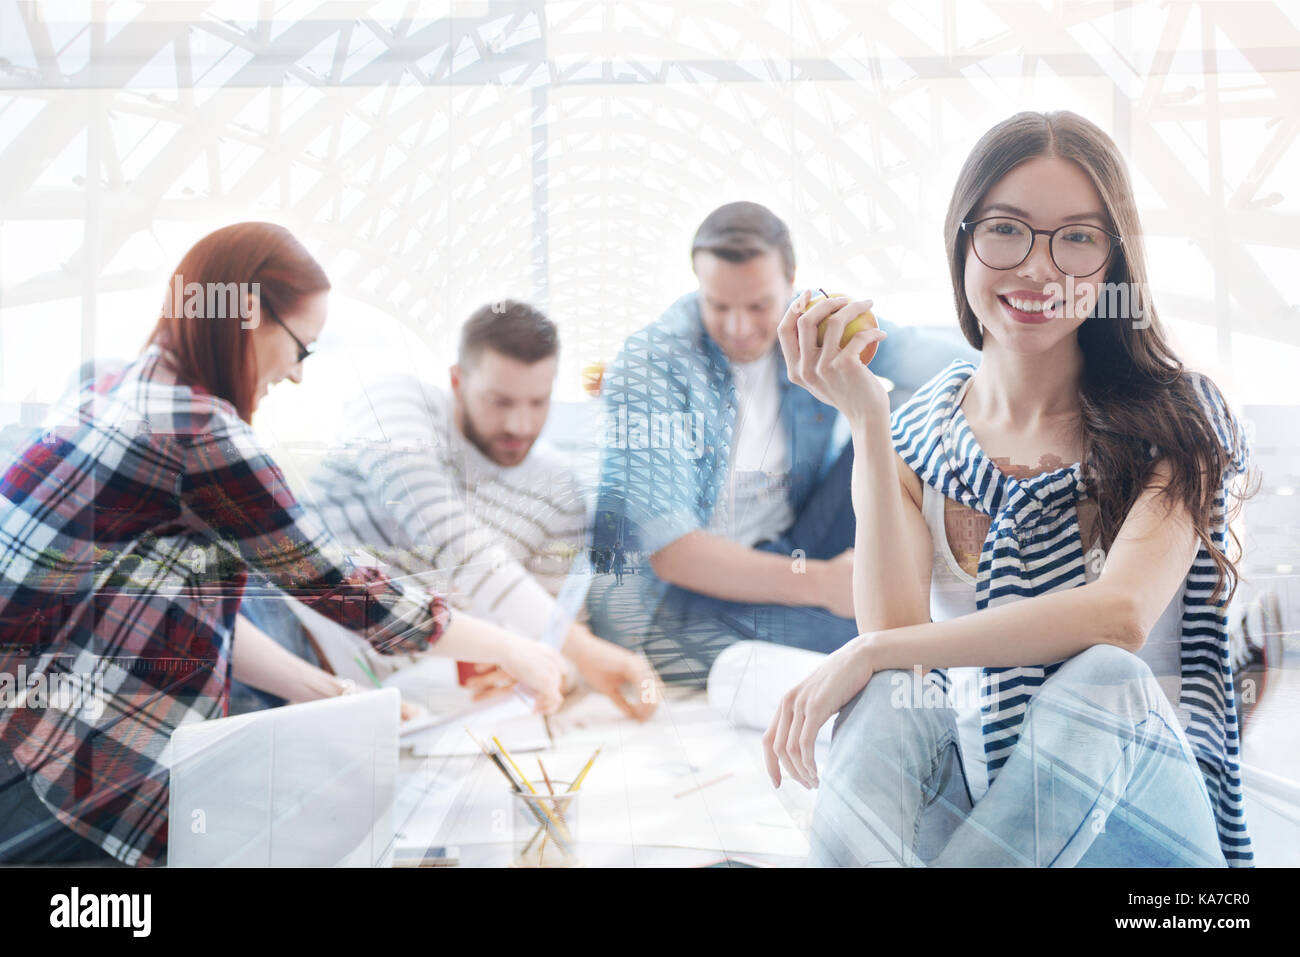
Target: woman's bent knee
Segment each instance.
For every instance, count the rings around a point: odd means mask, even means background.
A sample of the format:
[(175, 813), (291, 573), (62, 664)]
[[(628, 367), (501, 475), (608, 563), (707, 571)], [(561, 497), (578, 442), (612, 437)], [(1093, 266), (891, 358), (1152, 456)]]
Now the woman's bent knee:
[(840, 711), (833, 726), (835, 737), (852, 732), (843, 729), (853, 728), (865, 723), (875, 726), (903, 718), (913, 699), (913, 694), (900, 695), (899, 689), (912, 682), (912, 674), (903, 671), (889, 670), (875, 673), (864, 687)]
[(1154, 711), (1166, 716), (1172, 715), (1172, 706), (1165, 697), (1149, 666), (1136, 655), (1118, 646), (1099, 643), (1064, 662), (1057, 671), (1046, 680), (1035, 698), (1048, 699), (1064, 696), (1076, 700), (1083, 698), (1113, 714), (1137, 723)]
[(840, 712), (834, 724), (831, 764), (836, 765), (845, 760), (852, 761), (866, 751), (894, 754), (901, 750), (905, 753), (932, 754), (946, 732), (955, 735), (955, 718), (939, 691), (910, 672), (891, 670), (876, 673), (867, 684)]
[(1088, 648), (1064, 662), (1056, 674), (1071, 680), (1093, 685), (1116, 685), (1153, 678), (1153, 674), (1148, 664), (1136, 655), (1118, 646), (1107, 644), (1098, 644)]

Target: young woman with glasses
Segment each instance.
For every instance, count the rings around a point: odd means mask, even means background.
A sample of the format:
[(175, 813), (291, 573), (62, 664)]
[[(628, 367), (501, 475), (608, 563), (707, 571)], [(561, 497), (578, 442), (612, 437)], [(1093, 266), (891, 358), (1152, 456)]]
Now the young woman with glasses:
[[(166, 853), (168, 793), (167, 743), (182, 722), (222, 716), (228, 711), (232, 676), (278, 695), (313, 680), (306, 665), (242, 622), (239, 603), (252, 572), (388, 653), (421, 651), (494, 665), (536, 692), (541, 711), (558, 707), (564, 665), (556, 652), (450, 610), (443, 597), (404, 589), (372, 570), (354, 568), (326, 530), (306, 515), (248, 423), (274, 383), (301, 380), (303, 361), (326, 323), (329, 283), (322, 269), (286, 229), (267, 223), (241, 223), (211, 233), (185, 254), (167, 288), (242, 292), (240, 307), (202, 316), (206, 295), (164, 310), (141, 356), (116, 375), (88, 384), (58, 410), (42, 432), (0, 475), (0, 693), (0, 712), (0, 863), (101, 862), (159, 864)], [(4, 687), (5, 678), (23, 674), (23, 688)], [(56, 696), (55, 686), (88, 692)]]
[[(773, 783), (784, 773), (819, 791), (812, 828), (813, 863), (996, 866), (1215, 866), (1250, 864), (1225, 620), (1237, 573), (1227, 548), (1227, 504), (1248, 461), (1243, 433), (1214, 384), (1186, 368), (1169, 346), (1149, 294), (1136, 205), (1124, 162), (1110, 137), (1081, 117), (1060, 113), (1021, 113), (994, 127), (976, 145), (959, 175), (944, 227), (958, 321), (981, 361), (955, 362), (891, 415), (885, 388), (857, 356), (882, 333), (867, 329), (839, 348), (841, 329), (870, 303), (839, 300), (808, 307), (806, 294), (789, 309), (779, 332), (792, 379), (844, 412), (854, 441), (855, 607), (860, 634), (786, 694), (763, 741)], [(825, 773), (816, 767), (813, 745), (819, 727), (838, 713)], [(817, 326), (825, 321), (825, 347), (817, 347)]]

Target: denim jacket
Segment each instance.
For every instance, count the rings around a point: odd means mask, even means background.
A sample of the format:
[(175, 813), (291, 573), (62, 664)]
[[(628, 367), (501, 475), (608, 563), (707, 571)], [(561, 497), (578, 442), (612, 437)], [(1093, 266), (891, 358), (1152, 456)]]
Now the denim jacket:
[[(739, 401), (730, 362), (706, 331), (699, 310), (698, 292), (682, 295), (656, 321), (630, 336), (603, 379), (602, 466), (593, 535), (594, 547), (611, 547), (621, 539), (625, 549), (651, 554), (693, 530), (707, 528), (727, 476)], [(780, 414), (787, 438), (790, 469), (787, 493), (793, 513), (797, 515), (843, 446), (842, 434), (835, 429), (838, 411), (791, 383), (778, 345), (777, 356)], [(892, 401), (901, 401), (957, 356), (974, 356), (972, 351), (926, 331), (877, 320), (888, 334), (872, 362), (872, 371), (896, 383)]]

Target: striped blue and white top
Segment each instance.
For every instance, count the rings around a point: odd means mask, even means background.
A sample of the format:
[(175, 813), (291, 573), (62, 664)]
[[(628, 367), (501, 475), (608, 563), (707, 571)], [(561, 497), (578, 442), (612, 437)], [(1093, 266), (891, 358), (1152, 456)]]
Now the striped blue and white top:
[[(1076, 505), (1087, 493), (1080, 462), (1021, 481), (1002, 474), (980, 449), (957, 398), (977, 366), (966, 360), (956, 360), (891, 414), (894, 449), (924, 482), (952, 499), (992, 518), (977, 568), (976, 606), (979, 610), (1085, 583), (1085, 566)], [(1207, 548), (1201, 545), (1189, 573), (1181, 613), (1181, 708), (1191, 715), (1186, 731), (1215, 807), (1222, 851), (1229, 866), (1250, 866), (1253, 856), (1244, 818), (1239, 752), (1240, 742), (1228, 640), (1226, 598), (1210, 603), (1216, 580), (1215, 567)], [(1058, 667), (1059, 662), (1042, 666), (982, 669), (981, 681), (982, 730), (990, 783), (1008, 758), (1019, 737), (1021, 723), (1033, 694)], [(1220, 552), (1226, 549), (1226, 505), (1229, 483), (1246, 469), (1248, 454), (1245, 434), (1210, 379), (1191, 372), (1203, 410), (1232, 459), (1217, 496), (1210, 537)], [(948, 674), (938, 669), (927, 676), (948, 694)], [(1150, 456), (1159, 452), (1148, 442)]]

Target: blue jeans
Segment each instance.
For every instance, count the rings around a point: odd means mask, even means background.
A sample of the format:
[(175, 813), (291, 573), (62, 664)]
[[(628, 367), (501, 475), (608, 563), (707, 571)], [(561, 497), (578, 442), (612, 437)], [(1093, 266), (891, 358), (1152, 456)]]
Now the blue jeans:
[(810, 863), (823, 866), (1171, 866), (1224, 867), (1216, 821), (1202, 775), (1172, 708), (1143, 661), (1116, 646), (1097, 645), (1066, 661), (1040, 688), (1028, 707), (1020, 739), (983, 798), (972, 803), (958, 745), (954, 711), (943, 705), (911, 701), (899, 691), (913, 676), (897, 671), (879, 672), (839, 715), (813, 815)]
[[(733, 602), (676, 586), (668, 587), (648, 627), (643, 628), (640, 647), (666, 680), (702, 684), (714, 660), (727, 647), (740, 640), (760, 640), (830, 653), (858, 634), (856, 622), (817, 607)], [(854, 545), (856, 524), (851, 502), (852, 446), (849, 442), (808, 500), (792, 527), (779, 538), (755, 546), (759, 550), (789, 556), (793, 566), (796, 550), (801, 550), (806, 560), (831, 559)]]

